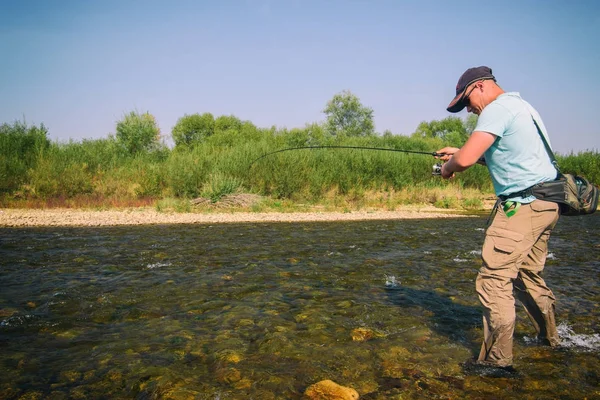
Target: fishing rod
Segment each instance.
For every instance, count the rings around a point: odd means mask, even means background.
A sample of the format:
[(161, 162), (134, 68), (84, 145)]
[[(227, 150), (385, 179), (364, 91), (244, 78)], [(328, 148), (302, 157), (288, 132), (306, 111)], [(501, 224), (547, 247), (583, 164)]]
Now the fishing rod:
[[(362, 146), (329, 145), (320, 145), (318, 146), (305, 146), (285, 148), (269, 152), (253, 160), (249, 165), (249, 168), (258, 161), (266, 157), (274, 154), (288, 151), (310, 149), (344, 149), (367, 150), (384, 151), (399, 152), (411, 154), (416, 154), (429, 155), (436, 157), (446, 155), (446, 153), (429, 152), (389, 148), (370, 147)], [(441, 175), (441, 164), (438, 163), (433, 166), (433, 175)]]

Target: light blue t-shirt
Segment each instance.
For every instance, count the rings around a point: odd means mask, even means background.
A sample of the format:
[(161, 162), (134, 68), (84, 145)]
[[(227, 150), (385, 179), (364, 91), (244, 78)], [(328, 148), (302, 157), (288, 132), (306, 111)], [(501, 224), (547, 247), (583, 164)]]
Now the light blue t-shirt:
[[(532, 106), (521, 98), (518, 92), (508, 92), (502, 94), (484, 108), (478, 119), (475, 131), (489, 132), (497, 137), (494, 143), (485, 153), (485, 158), (497, 196), (518, 192), (528, 188), (538, 183), (556, 179), (557, 174), (533, 121), (532, 116), (538, 124), (550, 146), (549, 140), (546, 129), (540, 116)], [(529, 203), (536, 199), (532, 196), (524, 198), (520, 197), (509, 198), (522, 203)]]

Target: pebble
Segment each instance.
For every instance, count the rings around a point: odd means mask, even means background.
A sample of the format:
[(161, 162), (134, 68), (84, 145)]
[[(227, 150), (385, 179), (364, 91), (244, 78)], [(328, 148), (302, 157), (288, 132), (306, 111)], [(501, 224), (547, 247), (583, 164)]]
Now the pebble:
[(428, 218), (443, 218), (466, 217), (462, 215), (436, 212), (435, 208), (426, 207), (400, 211), (354, 211), (345, 213), (341, 212), (301, 212), (279, 213), (275, 212), (255, 213), (248, 212), (226, 213), (161, 213), (149, 208), (103, 211), (91, 211), (76, 209), (4, 209), (0, 214), (0, 227), (51, 226), (102, 226), (164, 224), (187, 224), (192, 223), (205, 224), (251, 222), (301, 222), (371, 220), (382, 220)]

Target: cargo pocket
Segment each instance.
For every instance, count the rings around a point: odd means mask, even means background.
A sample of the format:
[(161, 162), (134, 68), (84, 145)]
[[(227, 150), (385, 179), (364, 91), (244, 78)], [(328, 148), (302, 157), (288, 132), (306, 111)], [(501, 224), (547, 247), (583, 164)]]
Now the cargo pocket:
[(542, 200), (536, 200), (531, 203), (530, 204), (531, 208), (534, 212), (555, 211), (559, 208), (558, 204), (553, 202)]
[(524, 239), (524, 235), (520, 233), (500, 228), (491, 227), (487, 230), (482, 253), (482, 258), (484, 262), (484, 266), (492, 270), (505, 270), (511, 274), (518, 272), (518, 268), (516, 264), (521, 255), (520, 248)]

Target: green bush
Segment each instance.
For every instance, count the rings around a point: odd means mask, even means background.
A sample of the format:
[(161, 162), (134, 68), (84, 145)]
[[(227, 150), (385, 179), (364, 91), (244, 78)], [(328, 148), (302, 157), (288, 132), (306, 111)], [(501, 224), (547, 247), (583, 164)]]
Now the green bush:
[(224, 196), (238, 192), (241, 186), (241, 182), (238, 178), (226, 175), (219, 172), (217, 172), (210, 175), (203, 188), (202, 197), (209, 198), (213, 203), (216, 202)]
[(210, 113), (205, 113), (201, 115), (196, 113), (191, 115), (186, 115), (178, 120), (172, 131), (172, 137), (176, 146), (183, 146), (190, 147), (198, 144), (205, 138), (210, 136), (214, 133), (215, 125), (215, 121), (213, 115)]
[(166, 163), (165, 168), (167, 172), (165, 179), (171, 195), (178, 197), (185, 197), (190, 198), (197, 197), (200, 193), (203, 184), (210, 170), (209, 160), (205, 157), (197, 149), (192, 151), (188, 150), (176, 150), (172, 152)]
[(39, 159), (36, 168), (29, 169), (28, 178), (29, 184), (26, 186), (27, 192), (31, 197), (43, 199), (56, 198), (71, 198), (77, 195), (85, 194), (89, 194), (93, 192), (92, 174), (87, 163), (81, 163), (69, 158), (67, 153), (58, 147), (54, 147)]
[(565, 156), (557, 156), (557, 160), (562, 172), (567, 173), (572, 173), (583, 176), (598, 185), (600, 185), (600, 152), (596, 151), (586, 151), (578, 154), (572, 154)]
[(160, 130), (154, 117), (148, 112), (142, 114), (133, 111), (124, 116), (117, 124), (116, 129), (116, 137), (119, 143), (126, 149), (128, 153), (134, 155), (158, 147), (160, 136)]
[(132, 162), (128, 166), (128, 170), (131, 174), (132, 172), (131, 181), (136, 184), (135, 188), (133, 191), (136, 198), (152, 197), (153, 198), (160, 197), (164, 192), (167, 186), (164, 168), (164, 161), (153, 160), (151, 155), (141, 155), (130, 161)]
[(47, 128), (42, 124), (39, 126), (28, 126), (25, 122), (15, 121), (12, 125), (5, 123), (0, 126), (0, 193), (9, 193), (19, 189), (21, 185), (27, 181), (27, 171), (35, 166), (38, 159), (41, 154), (50, 147), (50, 142), (47, 138)]

